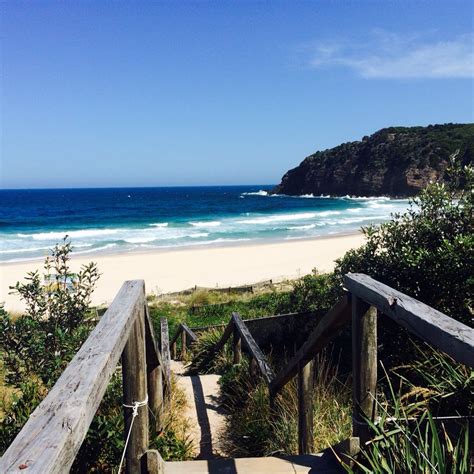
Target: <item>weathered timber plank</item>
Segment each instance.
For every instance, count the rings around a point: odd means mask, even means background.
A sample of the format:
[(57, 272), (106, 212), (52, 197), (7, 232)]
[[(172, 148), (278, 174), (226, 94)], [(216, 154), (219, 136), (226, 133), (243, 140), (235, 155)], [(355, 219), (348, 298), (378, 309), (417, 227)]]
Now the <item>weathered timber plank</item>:
[(159, 452), (156, 450), (147, 450), (144, 454), (141, 459), (141, 472), (144, 474), (165, 474), (165, 463)]
[(146, 346), (147, 364), (150, 368), (154, 368), (162, 365), (161, 356), (158, 341), (156, 337), (154, 329), (149, 313), (148, 305), (145, 304), (145, 319), (146, 341)]
[(234, 323), (232, 317), (227, 325), (221, 338), (216, 344), (208, 353), (206, 357), (204, 357), (199, 365), (199, 369), (207, 367), (210, 362), (212, 361), (215, 356), (224, 346), (227, 341), (233, 333)]
[(185, 360), (187, 349), (187, 335), (185, 331), (183, 329), (181, 332), (181, 360)]
[(237, 329), (234, 327), (233, 336), (233, 364), (240, 364), (241, 360), (241, 338), (239, 333)]
[(161, 354), (163, 371), (163, 375), (165, 387), (165, 401), (167, 405), (170, 401), (171, 395), (171, 363), (169, 343), (169, 337), (168, 322), (166, 318), (160, 318)]
[(234, 322), (234, 326), (240, 334), (243, 343), (249, 352), (251, 357), (255, 360), (262, 376), (263, 376), (267, 383), (270, 384), (274, 378), (274, 372), (268, 364), (265, 357), (238, 313), (233, 313), (232, 318)]
[(124, 443), (126, 441), (130, 430), (125, 459), (125, 473), (130, 474), (140, 473), (140, 459), (147, 449), (149, 441), (149, 426), (148, 407), (146, 403), (138, 408), (136, 418), (133, 423), (133, 405), (137, 402), (145, 402), (148, 393), (145, 340), (145, 306), (143, 305), (139, 310), (122, 355), (122, 373), (124, 413)]
[(183, 324), (181, 324), (183, 332), (185, 332), (187, 337), (186, 336), (187, 344), (189, 345), (197, 341), (197, 336), (187, 325)]
[(103, 396), (130, 334), (131, 328), (145, 301), (144, 284), (142, 280), (126, 281), (112, 303), (86, 341), (40, 405), (35, 410), (21, 431), (4, 454), (0, 462), (0, 473), (20, 472), (19, 466), (23, 464), (28, 466), (28, 473), (61, 473), (68, 472), (80, 447)]
[(314, 443), (313, 426), (314, 422), (313, 415), (313, 396), (314, 374), (313, 360), (305, 363), (303, 362), (298, 371), (298, 449), (300, 455), (312, 453), (314, 448)]
[(332, 307), (327, 314), (323, 316), (311, 334), (295, 355), (281, 371), (276, 376), (270, 386), (271, 393), (275, 394), (297, 374), (299, 365), (313, 359), (317, 353), (336, 337), (339, 331), (351, 321), (351, 308), (346, 294), (337, 304)]
[(364, 274), (349, 273), (344, 278), (345, 286), (349, 291), (377, 309), (414, 334), (452, 357), (459, 362), (474, 368), (474, 330), (427, 305), (388, 286), (379, 282)]
[(374, 421), (376, 414), (376, 406), (375, 402), (377, 379), (377, 311), (375, 307), (369, 305), (355, 295), (351, 295), (352, 303), (352, 354), (353, 370), (352, 374), (353, 384), (353, 435), (360, 438), (362, 444), (370, 439), (370, 428), (366, 420)]
[(163, 365), (158, 343), (152, 323), (149, 314), (148, 306), (145, 303), (145, 325), (146, 347), (147, 369), (147, 384), (150, 409), (154, 416), (153, 420), (151, 420), (152, 434), (154, 435), (162, 430), (163, 426), (163, 422), (164, 406)]

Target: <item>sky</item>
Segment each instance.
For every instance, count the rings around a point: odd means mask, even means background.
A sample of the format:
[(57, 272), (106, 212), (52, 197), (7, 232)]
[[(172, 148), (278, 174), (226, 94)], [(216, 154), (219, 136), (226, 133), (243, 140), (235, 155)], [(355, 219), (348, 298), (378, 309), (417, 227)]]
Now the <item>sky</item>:
[(2, 188), (34, 188), (251, 184), (273, 184), (311, 153), (364, 137), (386, 126), (408, 126), (452, 122), (473, 122), (474, 99), (473, 3), (469, 1), (396, 1), (326, 1), (304, 2), (289, 1), (101, 2), (3, 1), (0, 7), (1, 75), (1, 151), (0, 184)]

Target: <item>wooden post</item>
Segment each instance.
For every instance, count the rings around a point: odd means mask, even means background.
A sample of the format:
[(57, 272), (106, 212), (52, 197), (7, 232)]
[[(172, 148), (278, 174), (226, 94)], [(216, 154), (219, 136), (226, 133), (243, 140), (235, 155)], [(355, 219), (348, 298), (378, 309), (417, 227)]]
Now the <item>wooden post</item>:
[(186, 356), (186, 337), (186, 333), (182, 328), (181, 331), (181, 360), (184, 360)]
[(314, 378), (313, 367), (313, 362), (312, 360), (306, 363), (302, 362), (298, 368), (298, 444), (299, 454), (308, 454), (312, 453), (314, 445), (313, 432), (313, 382)]
[(171, 380), (170, 361), (169, 338), (168, 322), (166, 318), (160, 318), (160, 329), (161, 351), (161, 358), (163, 366), (162, 368), (163, 370), (163, 383), (164, 405), (164, 409), (170, 407), (171, 395)]
[(163, 394), (163, 386), (161, 361), (159, 348), (156, 339), (152, 323), (150, 319), (147, 305), (145, 305), (145, 334), (146, 340), (145, 344), (146, 352), (147, 376), (148, 404), (153, 417), (150, 421), (151, 425), (151, 433), (154, 436), (162, 430)]
[(364, 419), (374, 420), (376, 415), (376, 407), (375, 403), (377, 376), (377, 310), (354, 295), (352, 295), (352, 342), (353, 364), (353, 436), (358, 436), (362, 447), (370, 438), (370, 430), (368, 425)]
[(155, 435), (161, 431), (163, 427), (163, 388), (162, 369), (160, 365), (151, 370), (147, 370), (147, 382), (149, 405), (151, 411), (156, 419), (151, 420), (152, 428), (152, 434)]
[[(145, 329), (144, 304), (139, 306), (139, 312), (132, 327), (129, 338), (122, 353), (122, 367), (123, 385), (124, 405), (133, 406), (135, 402), (141, 402), (146, 401), (147, 395), (147, 378), (146, 363), (145, 340)], [(134, 422), (131, 432), (126, 453), (126, 473), (140, 473), (140, 458), (148, 448), (149, 436), (148, 404), (138, 407), (138, 413)], [(128, 407), (124, 407), (125, 429), (125, 440), (129, 432), (133, 417), (133, 409)]]
[(234, 327), (233, 336), (233, 363), (236, 364), (240, 364), (241, 360), (241, 337), (237, 329), (237, 328)]
[(171, 348), (171, 358), (172, 360), (176, 360), (176, 341), (172, 343)]
[(144, 474), (164, 474), (165, 470), (165, 463), (161, 456), (157, 450), (147, 450), (143, 455), (141, 459), (141, 472)]

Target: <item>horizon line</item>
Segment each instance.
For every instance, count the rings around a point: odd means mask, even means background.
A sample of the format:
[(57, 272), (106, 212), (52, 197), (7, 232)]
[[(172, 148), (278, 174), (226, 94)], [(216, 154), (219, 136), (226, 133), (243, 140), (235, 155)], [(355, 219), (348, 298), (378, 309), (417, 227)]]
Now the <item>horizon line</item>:
[(5, 191), (34, 191), (39, 190), (43, 191), (62, 190), (87, 190), (110, 189), (144, 189), (167, 188), (207, 188), (230, 187), (241, 187), (245, 186), (250, 187), (255, 187), (260, 186), (265, 187), (276, 186), (278, 183), (268, 184), (257, 183), (255, 184), (233, 184), (211, 185), (160, 185), (138, 186), (95, 186), (87, 187), (89, 186), (55, 187), (38, 187), (28, 188), (24, 187), (14, 188), (0, 188), (0, 192)]

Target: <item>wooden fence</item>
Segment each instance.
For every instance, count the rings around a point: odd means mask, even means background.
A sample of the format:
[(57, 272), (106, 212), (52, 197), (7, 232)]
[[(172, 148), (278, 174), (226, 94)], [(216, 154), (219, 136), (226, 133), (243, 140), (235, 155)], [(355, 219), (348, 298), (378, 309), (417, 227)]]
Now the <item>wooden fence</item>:
[[(122, 362), (125, 433), (129, 432), (133, 416), (133, 406), (137, 405), (137, 415), (131, 431), (126, 456), (126, 472), (162, 472), (163, 462), (158, 452), (148, 449), (149, 428), (152, 432), (161, 431), (164, 411), (169, 404), (170, 390), (170, 357), (167, 319), (161, 319), (161, 344), (157, 342), (146, 304), (144, 282), (139, 280), (125, 282), (114, 300), (86, 341), (77, 353), (46, 397), (35, 410), (21, 431), (4, 454), (0, 461), (1, 474), (22, 472), (43, 474), (69, 472), (120, 358)], [(149, 420), (149, 410), (154, 416)]]
[[(359, 443), (365, 443), (370, 437), (367, 419), (373, 420), (376, 415), (375, 398), (377, 378), (377, 315), (387, 316), (416, 336), (449, 355), (459, 362), (474, 368), (474, 330), (434, 309), (363, 274), (346, 274), (344, 281), (348, 292), (327, 314), (322, 317), (302, 346), (279, 373), (275, 374), (245, 324), (237, 313), (233, 314), (221, 338), (202, 360), (201, 367), (208, 365), (233, 335), (233, 363), (240, 363), (242, 347), (250, 357), (250, 370), (255, 373), (259, 372), (269, 389), (271, 403), (287, 383), (294, 377), (298, 376), (298, 441), (300, 455), (313, 452), (313, 365), (316, 354), (329, 344), (343, 328), (352, 323), (353, 397), (353, 436), (344, 446), (351, 451), (356, 450)], [(191, 329), (180, 326), (173, 340), (173, 357), (176, 357), (176, 343), (178, 335), (182, 335), (182, 347), (186, 348), (189, 342), (195, 338)]]

